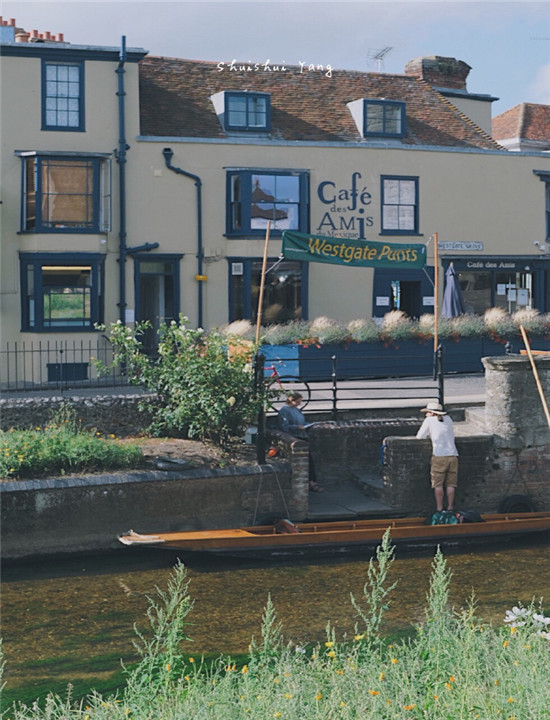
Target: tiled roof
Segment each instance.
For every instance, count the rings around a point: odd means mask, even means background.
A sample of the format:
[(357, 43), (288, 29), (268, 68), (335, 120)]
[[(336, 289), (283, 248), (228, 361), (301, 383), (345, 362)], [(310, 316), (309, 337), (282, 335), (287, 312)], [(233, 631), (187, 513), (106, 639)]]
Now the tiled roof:
[(405, 75), (369, 73), (354, 71), (332, 70), (332, 77), (326, 77), (326, 70), (302, 71), (299, 66), (286, 66), (286, 71), (243, 71), (230, 71), (227, 65), (220, 72), (216, 63), (149, 56), (140, 61), (141, 135), (207, 138), (225, 138), (226, 134), (220, 124), (210, 97), (223, 90), (267, 92), (271, 95), (271, 136), (274, 140), (333, 142), (357, 142), (362, 139), (346, 103), (363, 98), (381, 98), (406, 102), (406, 134), (403, 144), (488, 149), (502, 149), (495, 141), (424, 81)]
[(546, 142), (550, 141), (550, 105), (528, 103), (522, 103), (492, 119), (492, 127), (493, 137), (497, 140), (503, 140), (511, 138), (520, 138), (526, 140)]

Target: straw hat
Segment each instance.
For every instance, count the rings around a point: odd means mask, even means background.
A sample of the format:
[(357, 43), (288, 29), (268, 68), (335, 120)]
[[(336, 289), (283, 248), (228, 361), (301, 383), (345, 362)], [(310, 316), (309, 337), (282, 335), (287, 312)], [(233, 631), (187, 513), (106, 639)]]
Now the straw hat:
[(448, 414), (443, 410), (443, 406), (439, 403), (435, 402), (428, 402), (427, 407), (423, 408), (420, 412), (429, 412), (440, 415)]

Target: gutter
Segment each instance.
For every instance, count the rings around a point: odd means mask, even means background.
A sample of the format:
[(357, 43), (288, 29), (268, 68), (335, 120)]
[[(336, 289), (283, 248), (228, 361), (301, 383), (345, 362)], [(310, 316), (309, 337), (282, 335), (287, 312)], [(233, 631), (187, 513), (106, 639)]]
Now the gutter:
[(171, 148), (164, 148), (162, 152), (165, 160), (166, 167), (177, 174), (180, 174), (195, 181), (197, 192), (197, 273), (195, 278), (198, 282), (198, 327), (203, 328), (203, 282), (207, 279), (203, 272), (203, 258), (204, 260), (202, 233), (202, 181), (199, 176), (172, 165), (172, 160), (174, 153)]

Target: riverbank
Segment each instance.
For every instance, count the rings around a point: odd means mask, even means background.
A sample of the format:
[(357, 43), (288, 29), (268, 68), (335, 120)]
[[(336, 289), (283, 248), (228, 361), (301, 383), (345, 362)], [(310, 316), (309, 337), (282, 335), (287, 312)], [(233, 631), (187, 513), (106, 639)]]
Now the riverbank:
[[(351, 591), (361, 607), (366, 608), (367, 594), (362, 594), (368, 571), (364, 562), (261, 568), (234, 567), (188, 570), (189, 594), (196, 604), (185, 618), (184, 634), (193, 637), (168, 659), (162, 635), (153, 675), (146, 683), (128, 683), (116, 697), (86, 697), (81, 710), (71, 709), (77, 698), (49, 704), (49, 720), (75, 720), (87, 714), (91, 720), (197, 717), (203, 720), (235, 720), (247, 717), (270, 720), (280, 711), (280, 718), (341, 718), (354, 717), (419, 720), (428, 714), (431, 720), (468, 720), (478, 712), (481, 718), (520, 717), (524, 720), (547, 719), (548, 697), (544, 674), (549, 642), (522, 625), (513, 631), (501, 621), (514, 604), (530, 602), (531, 593), (548, 592), (540, 583), (550, 577), (548, 547), (537, 563), (525, 547), (511, 554), (450, 556), (434, 575), (431, 558), (394, 559), (384, 584), (387, 590), (397, 580), (398, 586), (388, 595), (389, 605), (380, 628), (380, 643), (363, 655), (367, 627), (348, 599)], [(101, 673), (93, 657), (110, 648), (114, 670), (118, 644), (125, 648), (118, 657), (130, 658), (133, 621), (147, 639), (153, 630), (145, 626), (144, 615), (156, 586), (163, 588), (172, 576), (169, 570), (136, 574), (136, 567), (105, 575), (97, 564), (97, 592), (85, 582), (91, 578), (82, 568), (75, 578), (42, 577), (50, 589), (44, 597), (11, 578), (13, 608), (30, 627), (15, 627), (5, 619), (9, 687), (13, 685), (9, 669), (22, 671), (25, 653), (38, 672), (61, 671), (70, 679), (78, 679), (85, 666), (73, 666), (71, 656), (88, 659), (91, 672)], [(203, 672), (202, 650), (210, 648), (224, 656), (208, 675)], [(409, 632), (409, 641), (382, 641), (397, 619)], [(270, 594), (277, 620), (262, 634), (262, 618)], [(13, 720), (38, 720), (44, 716), (36, 709), (5, 714)], [(233, 651), (247, 648), (253, 635), (256, 649), (249, 661)], [(51, 642), (57, 642), (58, 670), (48, 660)], [(47, 622), (40, 602), (57, 609)], [(467, 610), (473, 585), (479, 608)], [(278, 645), (277, 621), (283, 623), (284, 645)], [(107, 596), (116, 585), (120, 599), (113, 604)], [(100, 619), (111, 622), (111, 630), (99, 625)], [(20, 642), (21, 655), (16, 654), (13, 642)], [(446, 570), (453, 575), (450, 585), (445, 580)], [(32, 602), (35, 609), (29, 613), (26, 606)], [(63, 610), (65, 595), (70, 611)], [(66, 622), (65, 632), (56, 624)], [(466, 608), (455, 613), (449, 607)], [(414, 587), (406, 578), (415, 577)]]

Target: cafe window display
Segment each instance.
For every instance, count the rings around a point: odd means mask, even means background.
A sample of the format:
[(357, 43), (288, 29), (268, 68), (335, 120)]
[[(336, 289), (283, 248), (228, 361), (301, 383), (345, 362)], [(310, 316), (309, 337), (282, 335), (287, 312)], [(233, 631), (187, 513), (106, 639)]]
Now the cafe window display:
[[(516, 267), (520, 263), (512, 262), (480, 262), (474, 264), (485, 266), (479, 270), (457, 267), (456, 260), (454, 264), (457, 272), (464, 299), (466, 313), (482, 314), (488, 309), (494, 307), (500, 308), (510, 313), (524, 309), (536, 309), (544, 310), (544, 308), (537, 308), (535, 288), (538, 272), (530, 267)], [(489, 267), (493, 263), (497, 268)], [(515, 266), (507, 269), (506, 265)]]

